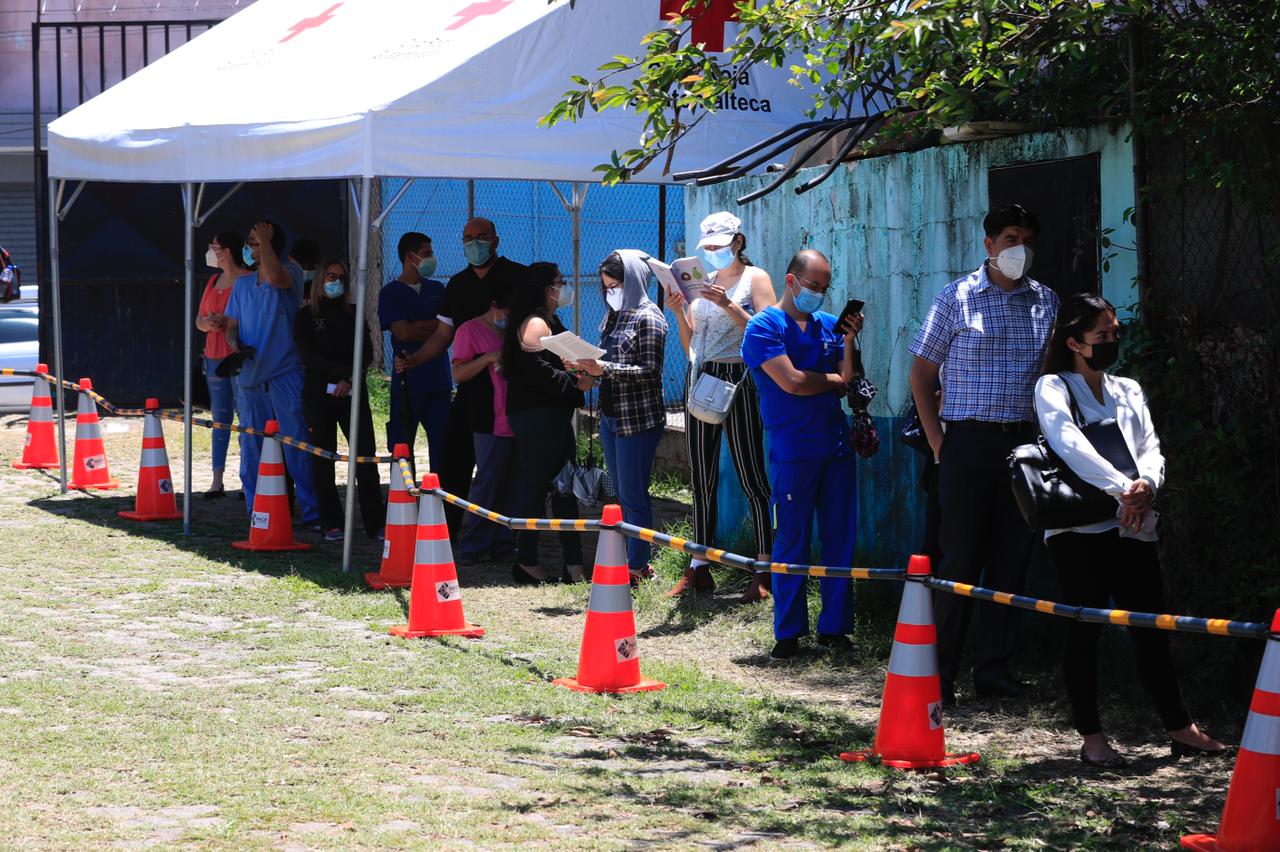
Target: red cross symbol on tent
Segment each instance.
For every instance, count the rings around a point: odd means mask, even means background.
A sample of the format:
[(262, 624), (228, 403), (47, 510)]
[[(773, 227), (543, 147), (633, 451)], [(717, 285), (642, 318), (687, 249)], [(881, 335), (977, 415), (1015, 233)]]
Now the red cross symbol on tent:
[(662, 0), (660, 13), (665, 20), (672, 15), (682, 15), (692, 20), (691, 39), (693, 43), (703, 43), (707, 52), (723, 52), (725, 48), (724, 43), (724, 25), (730, 21), (738, 21), (739, 15), (733, 0), (708, 0), (699, 8), (695, 5), (698, 0)]
[(474, 2), (454, 14), (459, 19), (445, 29), (454, 30), (463, 27), (477, 17), (496, 14), (510, 5), (515, 0), (482, 0), (482, 2)]
[(300, 20), (290, 28), (290, 32), (280, 40), (280, 43), (288, 42), (306, 30), (320, 27), (334, 17), (334, 12), (343, 5), (342, 1), (334, 4), (318, 15)]

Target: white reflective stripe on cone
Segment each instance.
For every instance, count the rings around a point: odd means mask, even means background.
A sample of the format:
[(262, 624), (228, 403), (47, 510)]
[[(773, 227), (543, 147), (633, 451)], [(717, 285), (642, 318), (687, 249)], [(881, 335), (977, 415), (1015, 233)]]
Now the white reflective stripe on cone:
[(424, 494), (419, 503), (419, 509), (417, 523), (424, 526), (440, 525), (445, 523), (445, 518), (442, 503), (439, 497), (431, 494)]
[(588, 611), (599, 613), (609, 613), (630, 612), (632, 608), (632, 602), (629, 584), (607, 584), (593, 583), (588, 604)]
[(391, 466), (391, 478), (389, 488), (390, 491), (407, 491), (404, 481), (404, 477), (398, 463), (393, 462)]
[(144, 449), (141, 453), (140, 467), (168, 467), (167, 452), (163, 449)]
[(260, 462), (270, 464), (283, 464), (283, 459), (282, 447), (279, 442), (273, 437), (264, 437)]
[(892, 648), (888, 671), (892, 674), (911, 677), (921, 677), (936, 676), (938, 672), (937, 666), (936, 649), (933, 644), (917, 645), (899, 642), (895, 642)]
[(595, 560), (595, 565), (606, 566), (622, 566), (628, 564), (626, 553), (624, 536), (615, 530), (603, 529), (599, 534)]
[(145, 418), (143, 438), (158, 438), (163, 437), (163, 431), (158, 417), (152, 414), (148, 414)]
[(77, 414), (87, 414), (96, 413), (96, 406), (92, 399), (85, 393), (80, 393), (78, 398), (77, 409)]
[(1240, 745), (1241, 749), (1264, 755), (1280, 756), (1280, 717), (1254, 711), (1249, 713)]
[(29, 422), (52, 422), (54, 418), (51, 407), (37, 406), (33, 406), (30, 411), (29, 416)]
[(1273, 639), (1268, 641), (1256, 684), (1256, 688), (1270, 693), (1280, 693), (1280, 640)]
[(255, 489), (256, 495), (269, 496), (282, 496), (287, 494), (287, 490), (284, 476), (280, 475), (259, 475)]
[(76, 440), (83, 440), (100, 439), (101, 435), (98, 421), (84, 421), (77, 417), (76, 428)]
[(921, 626), (933, 625), (931, 592), (922, 585), (909, 582), (905, 585), (897, 623)]
[(439, 540), (418, 540), (415, 544), (415, 564), (424, 565), (446, 565), (452, 563), (452, 552), (447, 538)]
[(414, 503), (388, 503), (386, 517), (386, 522), (389, 525), (408, 526), (414, 526), (416, 522), (416, 513)]

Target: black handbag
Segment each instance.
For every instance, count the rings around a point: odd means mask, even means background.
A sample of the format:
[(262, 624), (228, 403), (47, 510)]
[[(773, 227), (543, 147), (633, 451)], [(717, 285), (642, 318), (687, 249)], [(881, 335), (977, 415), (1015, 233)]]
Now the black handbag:
[[(1053, 452), (1041, 434), (1035, 442), (1015, 447), (1009, 457), (1012, 493), (1025, 521), (1032, 530), (1065, 529), (1086, 526), (1113, 519), (1117, 516), (1117, 499), (1082, 479)], [(1073, 420), (1097, 452), (1130, 479), (1138, 479), (1137, 466), (1117, 422), (1113, 418), (1086, 425), (1069, 383), (1065, 379)]]

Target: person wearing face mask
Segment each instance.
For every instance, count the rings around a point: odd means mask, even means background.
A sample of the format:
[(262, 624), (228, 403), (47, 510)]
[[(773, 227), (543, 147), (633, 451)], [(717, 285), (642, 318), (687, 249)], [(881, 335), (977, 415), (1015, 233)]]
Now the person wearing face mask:
[[(232, 424), (236, 406), (236, 378), (216, 375), (217, 366), (234, 351), (228, 343), (225, 334), (227, 323), (225, 310), (236, 280), (249, 272), (242, 262), (243, 237), (236, 231), (224, 231), (217, 234), (207, 247), (205, 265), (219, 270), (210, 277), (201, 298), (196, 319), (196, 328), (206, 334), (203, 356), (204, 372), (210, 395), (210, 411), (213, 421)], [(205, 499), (225, 497), (224, 472), (231, 431), (216, 429), (212, 431), (212, 482)]]
[(303, 305), (309, 304), (311, 285), (317, 274), (317, 267), (320, 261), (318, 244), (312, 239), (304, 237), (295, 240), (290, 249), (288, 258), (284, 263), (296, 265), (301, 273), (301, 278), (304, 288), (301, 301)]
[[(507, 415), (507, 384), (499, 366), (508, 318), (511, 290), (502, 281), (492, 288), (493, 299), (488, 311), (462, 324), (454, 336), (451, 353), (452, 376), (459, 385), (473, 379), (482, 372), (487, 373), (488, 386), (468, 395), (470, 421), (477, 464), (468, 500), (508, 516), (513, 512), (514, 492), (510, 485), (516, 479), (514, 439)], [(475, 562), (487, 555), (496, 561), (510, 558), (514, 553), (514, 532), (469, 512), (463, 517), (456, 553), (460, 560)]]
[(445, 428), (449, 417), (452, 382), (447, 354), (443, 348), (429, 352), (431, 339), (441, 326), (438, 316), (445, 286), (432, 278), (436, 270), (436, 260), (430, 238), (420, 232), (407, 232), (399, 239), (397, 250), (402, 266), (401, 273), (379, 291), (378, 314), (382, 329), (390, 332), (393, 357), (393, 374), (390, 393), (391, 406), (390, 419), (386, 427), (389, 450), (399, 443), (407, 444), (412, 455), (419, 425), (425, 431), (430, 455), (430, 469), (438, 471), (445, 454)]
[[(226, 308), (228, 342), (234, 349), (252, 348), (253, 356), (245, 359), (236, 380), (239, 423), (260, 431), (270, 419), (277, 421), (280, 434), (304, 443), (307, 439), (307, 429), (302, 403), (304, 368), (293, 342), (294, 319), (300, 304), (302, 285), (300, 268), (282, 261), (286, 238), (282, 227), (264, 219), (253, 226), (242, 253), (253, 269), (237, 280)], [(283, 453), (288, 474), (293, 478), (302, 524), (317, 530), (321, 516), (313, 488), (311, 455), (286, 444)], [(262, 441), (261, 434), (240, 433), (241, 458), (240, 474), (246, 500), (246, 511), (252, 513)]]
[[(934, 571), (941, 579), (983, 586), (1017, 594), (1023, 592), (1034, 541), (1012, 497), (1007, 459), (1012, 448), (1034, 439), (1033, 404), (1034, 387), (1060, 302), (1056, 293), (1028, 276), (1039, 226), (1035, 216), (1018, 204), (996, 207), (984, 219), (986, 258), (977, 270), (951, 283), (936, 296), (910, 350), (915, 357), (908, 377), (920, 420), (938, 466), (941, 563)], [(992, 602), (979, 605), (982, 617), (973, 666), (974, 688), (979, 697), (1020, 696), (1027, 686), (1015, 680), (1008, 667), (1015, 645), (1015, 610)], [(938, 591), (934, 599), (943, 705), (953, 704), (965, 634), (972, 607), (972, 600)], [(942, 388), (941, 408), (936, 392), (939, 380)]]
[[(574, 412), (584, 404), (583, 392), (593, 387), (593, 380), (584, 374), (570, 374), (558, 356), (542, 348), (542, 338), (565, 331), (555, 311), (573, 303), (573, 290), (554, 263), (538, 262), (529, 266), (529, 279), (513, 291), (500, 364), (507, 384), (506, 408), (515, 443), (516, 493), (515, 515), (522, 517), (542, 517), (551, 491), (551, 513), (558, 518), (578, 518), (577, 498), (550, 487), (554, 478), (577, 453), (572, 421)], [(517, 558), (512, 567), (512, 580), (520, 585), (553, 581), (539, 561), (539, 532), (524, 529), (517, 534)], [(569, 529), (559, 532), (564, 564), (560, 577), (567, 583), (583, 580), (581, 536)]]
[[(758, 394), (740, 353), (743, 335), (751, 316), (777, 302), (769, 273), (750, 264), (739, 218), (727, 212), (716, 212), (702, 220), (699, 245), (705, 265), (712, 270), (710, 284), (702, 288), (699, 298), (686, 305), (678, 294), (668, 295), (667, 306), (675, 316), (683, 350), (691, 356), (691, 377), (704, 372), (739, 386), (723, 424), (711, 424), (685, 414), (685, 434), (692, 481), (694, 541), (714, 545), (722, 432), (750, 508), (759, 559), (768, 562), (772, 547), (772, 523), (769, 506), (769, 488)], [(669, 593), (673, 596), (715, 589), (708, 561), (695, 557), (685, 575)], [(756, 602), (768, 597), (771, 580), (769, 573), (756, 573), (740, 601)]]
[[(648, 490), (654, 458), (667, 420), (662, 391), (662, 376), (667, 324), (661, 310), (650, 300), (646, 287), (650, 274), (645, 253), (625, 248), (611, 253), (598, 268), (608, 310), (601, 327), (601, 347), (607, 351), (602, 359), (571, 362), (565, 366), (600, 379), (600, 437), (606, 467), (613, 479), (626, 522), (644, 527), (652, 525), (652, 509)], [(628, 538), (628, 562), (633, 583), (653, 576), (648, 542)]]
[[(855, 339), (865, 321), (861, 313), (846, 320), (846, 328), (836, 328), (836, 316), (822, 310), (832, 278), (830, 262), (815, 249), (797, 251), (787, 267), (785, 286), (780, 302), (757, 313), (747, 325), (742, 342), (742, 356), (758, 387), (763, 424), (769, 435), (769, 469), (774, 527), (772, 561), (809, 564), (815, 518), (821, 547), (822, 565), (851, 566), (856, 538), (857, 502), (856, 458), (850, 440), (850, 425), (840, 402), (847, 385), (854, 377)], [(772, 574), (775, 644), (769, 656), (777, 660), (790, 659), (800, 653), (800, 639), (809, 633), (805, 577)], [(819, 648), (852, 651), (853, 606), (852, 581), (847, 578), (821, 578), (822, 609), (817, 624)]]
[[(1035, 410), (1043, 436), (1060, 460), (1083, 480), (1116, 498), (1115, 517), (1089, 526), (1045, 531), (1045, 537), (1057, 569), (1064, 604), (1103, 609), (1110, 605), (1130, 611), (1165, 612), (1156, 538), (1157, 515), (1152, 506), (1164, 477), (1165, 462), (1141, 385), (1107, 372), (1118, 359), (1120, 326), (1113, 306), (1099, 295), (1080, 293), (1066, 299), (1059, 310), (1042, 374), (1035, 387)], [(1224, 754), (1229, 748), (1198, 730), (1183, 703), (1165, 631), (1130, 627), (1139, 675), (1170, 737), (1173, 757)], [(1126, 763), (1103, 735), (1097, 707), (1097, 649), (1100, 625), (1071, 621), (1067, 629), (1064, 675), (1075, 726), (1082, 737), (1080, 761), (1092, 766), (1115, 767)], [(1134, 479), (1097, 451), (1081, 426), (1107, 420), (1116, 422), (1137, 474)]]
[[(410, 360), (410, 365), (438, 357), (448, 349), (457, 328), (467, 321), (485, 313), (492, 302), (492, 291), (495, 286), (514, 287), (528, 280), (528, 268), (498, 255), (499, 239), (494, 222), (482, 217), (475, 217), (465, 223), (462, 234), (462, 247), (468, 266), (450, 278), (439, 307), (439, 324), (424, 346)], [(486, 399), (490, 385), (487, 372), (482, 372), (471, 380), (460, 383), (443, 433), (444, 453), (439, 465), (432, 465), (439, 475), (443, 489), (464, 499), (468, 496), (475, 459), (470, 421), (471, 395), (476, 393)], [(457, 538), (464, 511), (446, 502), (445, 512), (451, 536)]]
[[(350, 421), (350, 406), (356, 404), (359, 427), (358, 456), (373, 456), (376, 450), (366, 383), (362, 382), (359, 399), (352, 397), (352, 366), (356, 325), (349, 270), (344, 261), (334, 259), (323, 265), (323, 274), (314, 278), (310, 286), (309, 303), (298, 311), (295, 317), (294, 336), (296, 348), (305, 366), (302, 400), (308, 429), (307, 441), (326, 450), (337, 452), (337, 432), (339, 427), (346, 436)], [(312, 455), (315, 486), (324, 538), (328, 541), (342, 540), (345, 517), (335, 483), (335, 464), (332, 460)], [(378, 467), (371, 462), (356, 465), (356, 485), (361, 517), (365, 534), (372, 539), (382, 532), (385, 520)], [(372, 360), (373, 343), (365, 341), (363, 368), (366, 372)]]

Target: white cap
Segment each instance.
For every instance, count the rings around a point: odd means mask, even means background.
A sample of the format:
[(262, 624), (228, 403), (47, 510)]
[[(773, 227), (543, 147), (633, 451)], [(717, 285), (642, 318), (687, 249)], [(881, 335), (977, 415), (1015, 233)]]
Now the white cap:
[(740, 233), (741, 219), (726, 211), (712, 213), (700, 222), (701, 237), (696, 248), (711, 246), (718, 248), (729, 245), (734, 236)]

